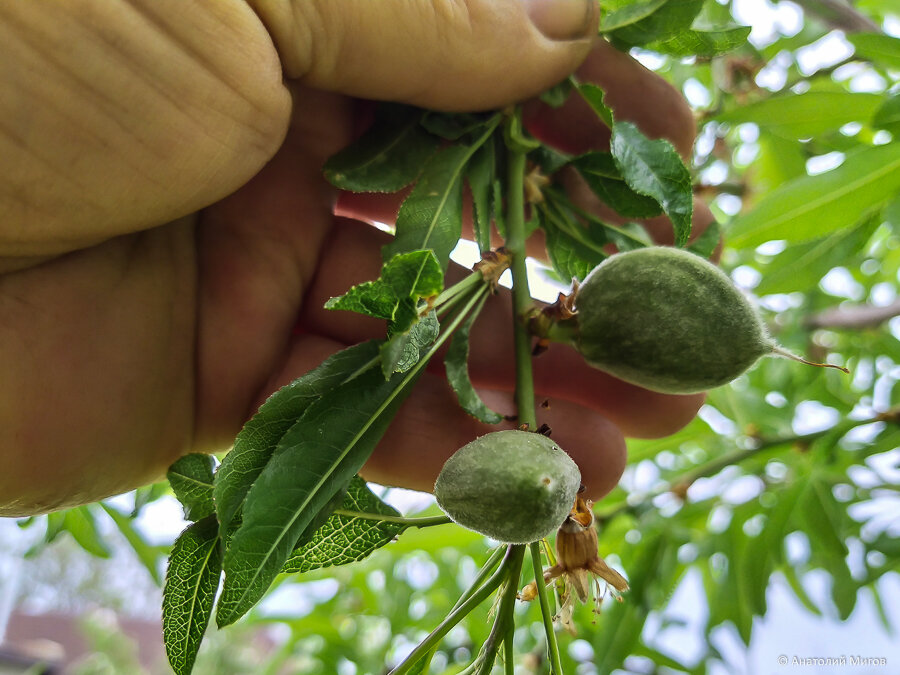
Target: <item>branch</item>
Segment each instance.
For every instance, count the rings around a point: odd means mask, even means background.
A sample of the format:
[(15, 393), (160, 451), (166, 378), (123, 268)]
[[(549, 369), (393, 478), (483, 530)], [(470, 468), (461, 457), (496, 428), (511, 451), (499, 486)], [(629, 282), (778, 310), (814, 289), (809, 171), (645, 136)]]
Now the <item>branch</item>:
[(853, 7), (842, 0), (793, 0), (798, 4), (802, 6), (805, 11), (820, 18), (833, 28), (850, 33), (857, 32), (873, 32), (878, 33), (882, 32), (879, 25)]
[(806, 326), (810, 328), (833, 328), (856, 329), (872, 328), (900, 314), (900, 298), (887, 306), (861, 305), (845, 305), (827, 310), (809, 317), (805, 321)]
[(758, 438), (753, 446), (734, 450), (712, 459), (685, 472), (644, 495), (629, 495), (629, 500), (605, 511), (596, 512), (596, 518), (601, 523), (607, 522), (624, 512), (638, 513), (648, 507), (655, 498), (670, 492), (684, 500), (691, 485), (699, 479), (715, 475), (727, 467), (741, 462), (765, 451), (774, 449), (786, 445), (807, 445), (821, 437), (836, 433), (843, 435), (856, 427), (877, 422), (900, 424), (900, 405), (870, 418), (858, 420), (846, 419), (829, 428), (807, 434), (786, 437)]

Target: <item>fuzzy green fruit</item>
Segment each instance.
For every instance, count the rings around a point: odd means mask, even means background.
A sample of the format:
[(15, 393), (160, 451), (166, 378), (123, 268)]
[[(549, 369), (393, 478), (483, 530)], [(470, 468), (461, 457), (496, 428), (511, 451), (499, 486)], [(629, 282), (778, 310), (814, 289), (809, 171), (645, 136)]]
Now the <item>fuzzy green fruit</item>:
[(570, 457), (554, 442), (541, 434), (516, 430), (507, 430), (486, 434), (465, 445), (447, 460), (435, 484), (434, 492), (438, 505), (452, 520), (469, 529), (506, 543), (529, 543), (540, 539), (555, 531), (565, 519), (572, 507), (581, 482), (580, 471)]
[(682, 249), (667, 247), (648, 247), (611, 256), (592, 271), (578, 290), (575, 302), (577, 311), (577, 330), (574, 337), (575, 346), (590, 364), (621, 379), (657, 392), (683, 394), (700, 392), (728, 383), (750, 368), (762, 357), (774, 353), (787, 355), (770, 337), (751, 303), (720, 269), (703, 258)]

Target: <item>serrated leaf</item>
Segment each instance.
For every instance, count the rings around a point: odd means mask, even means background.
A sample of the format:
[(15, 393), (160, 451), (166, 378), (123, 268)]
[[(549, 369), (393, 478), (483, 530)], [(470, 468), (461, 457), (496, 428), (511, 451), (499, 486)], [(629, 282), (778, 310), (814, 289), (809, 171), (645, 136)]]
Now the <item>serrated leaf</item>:
[(689, 28), (702, 8), (705, 0), (669, 0), (654, 11), (641, 19), (605, 32), (615, 44), (623, 46), (638, 46), (667, 39)]
[(217, 623), (221, 626), (232, 623), (252, 607), (264, 594), (293, 550), (295, 544), (308, 525), (337, 491), (343, 489), (366, 461), (411, 388), (407, 375), (396, 375), (386, 382), (379, 369), (369, 369), (352, 380), (334, 388), (309, 407), (298, 422), (283, 436), (276, 451), (249, 491), (243, 510), (243, 520), (225, 552), (225, 582), (216, 613)]
[(875, 64), (900, 71), (900, 38), (880, 33), (850, 33), (845, 38), (854, 46), (856, 55), (870, 60)]
[(405, 332), (418, 318), (418, 300), (438, 295), (443, 289), (443, 272), (432, 250), (418, 250), (396, 255), (384, 264), (378, 280), (366, 282), (353, 287), (343, 295), (329, 299), (325, 304), (326, 309), (351, 311), (389, 321), (389, 335)]
[(486, 406), (471, 383), (468, 372), (469, 336), (471, 327), (479, 313), (480, 305), (457, 329), (453, 335), (444, 359), (444, 363), (448, 382), (453, 390), (461, 407), (470, 415), (487, 424), (498, 424), (503, 421), (504, 417)]
[(396, 233), (394, 239), (382, 249), (383, 259), (388, 260), (398, 254), (425, 249), (432, 249), (442, 269), (446, 269), (450, 253), (460, 239), (462, 224), (462, 183), (466, 165), (474, 149), (464, 145), (454, 145), (440, 151), (429, 160), (413, 190), (400, 207), (396, 221)]
[(161, 582), (159, 564), (162, 554), (159, 548), (150, 545), (134, 527), (131, 519), (106, 503), (100, 502), (100, 506), (114, 522), (121, 533), (128, 542), (138, 559), (148, 572), (153, 580), (158, 586)]
[(685, 246), (690, 235), (693, 204), (693, 198), (690, 173), (671, 143), (663, 139), (649, 140), (634, 124), (627, 122), (617, 122), (613, 125), (611, 141), (611, 152), (618, 168), (628, 185), (636, 192), (655, 199), (672, 222), (677, 246)]
[(492, 192), (491, 185), (495, 178), (496, 164), (495, 143), (487, 142), (474, 154), (468, 166), (466, 175), (472, 198), (473, 208), (473, 221), (475, 240), (481, 252), (485, 252), (491, 249)]
[(542, 225), (545, 235), (547, 252), (553, 267), (562, 279), (574, 279), (583, 280), (591, 270), (607, 257), (600, 252), (584, 246), (579, 242), (545, 219)]
[(415, 180), (427, 160), (437, 149), (440, 140), (427, 132), (419, 123), (421, 111), (415, 108), (393, 104), (383, 104), (379, 110), (372, 126), (359, 140), (330, 158), (324, 165), (325, 178), (338, 188), (355, 192), (395, 192), (407, 186)]
[(749, 103), (717, 115), (714, 119), (719, 122), (726, 122), (731, 124), (754, 123), (764, 130), (786, 138), (797, 139), (816, 136), (837, 129), (850, 122), (868, 122), (883, 100), (882, 96), (877, 94), (827, 91), (810, 91), (799, 94), (790, 94), (764, 99), (753, 103)]
[(646, 18), (652, 14), (665, 4), (668, 0), (647, 0), (643, 2), (633, 2), (625, 5), (612, 11), (603, 10), (600, 26), (600, 33), (606, 33), (636, 23), (641, 20)]
[[(401, 523), (382, 521), (342, 514), (331, 515), (323, 525), (315, 531), (310, 540), (294, 550), (283, 566), (282, 573), (303, 573), (317, 569), (347, 564), (364, 559), (374, 551), (388, 543), (407, 527)], [(341, 510), (395, 517), (401, 514), (382, 501), (371, 492), (362, 478), (356, 476), (351, 480), (341, 505)]]
[(406, 332), (393, 335), (381, 348), (381, 366), (385, 379), (389, 379), (394, 373), (403, 373), (408, 371), (419, 361), (421, 353), (437, 339), (440, 330), (440, 326), (435, 312), (431, 311), (420, 319)]
[(601, 87), (591, 83), (583, 83), (578, 85), (578, 91), (583, 98), (589, 105), (601, 121), (611, 129), (613, 125), (613, 115), (611, 109), (605, 104), (605, 93)]
[(214, 517), (208, 517), (189, 526), (174, 543), (169, 561), (163, 593), (163, 637), (168, 660), (176, 675), (187, 675), (192, 670), (198, 650), (210, 618), (221, 573), (221, 550), (219, 545), (218, 524)]
[(572, 158), (571, 155), (566, 154), (548, 146), (541, 146), (528, 154), (528, 159), (535, 163), (540, 169), (543, 174), (548, 176), (556, 173), (566, 166)]
[(688, 250), (704, 258), (709, 258), (713, 253), (721, 241), (722, 235), (722, 229), (717, 221), (712, 221), (704, 232), (687, 247)]
[(666, 39), (648, 44), (647, 48), (663, 53), (679, 57), (697, 56), (705, 58), (710, 58), (730, 52), (744, 45), (751, 31), (751, 26), (740, 26), (716, 30), (690, 30), (682, 31)]
[(868, 210), (879, 208), (895, 197), (900, 189), (900, 142), (868, 148), (848, 155), (841, 166), (818, 175), (801, 177), (777, 188), (760, 201), (753, 210), (736, 218), (728, 229), (729, 245), (736, 248), (752, 247), (773, 239), (783, 239), (794, 242), (807, 241), (857, 224)]
[(215, 461), (212, 455), (192, 453), (179, 458), (167, 471), (167, 477), (175, 495), (184, 508), (185, 520), (198, 521), (215, 512), (215, 506), (213, 500), (213, 470)]
[(80, 506), (65, 511), (63, 528), (69, 533), (82, 549), (94, 556), (105, 559), (111, 557), (111, 551), (98, 530), (95, 519), (89, 506)]
[(313, 402), (367, 368), (373, 367), (378, 363), (380, 343), (372, 341), (350, 347), (330, 357), (316, 368), (273, 393), (262, 405), (256, 415), (247, 422), (236, 438), (233, 449), (225, 456), (216, 473), (214, 483), (214, 496), (219, 521), (226, 530), (238, 512), (251, 486), (270, 459), (279, 441)]
[(594, 194), (623, 217), (634, 218), (647, 218), (659, 215), (662, 211), (659, 203), (653, 198), (637, 192), (627, 185), (617, 167), (611, 154), (603, 152), (591, 152), (573, 159), (571, 163), (578, 171)]

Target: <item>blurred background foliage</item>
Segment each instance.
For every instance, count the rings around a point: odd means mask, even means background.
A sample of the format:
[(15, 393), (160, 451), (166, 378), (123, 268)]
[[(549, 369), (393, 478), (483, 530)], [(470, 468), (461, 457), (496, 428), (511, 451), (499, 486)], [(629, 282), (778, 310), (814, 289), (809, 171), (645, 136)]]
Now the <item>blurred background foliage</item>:
[[(788, 589), (805, 611), (837, 623), (851, 618), (862, 600), (874, 607), (885, 631), (896, 631), (900, 553), (900, 439), (897, 380), (900, 375), (900, 142), (900, 13), (895, 0), (705, 1), (692, 28), (752, 26), (749, 42), (716, 58), (684, 57), (653, 23), (609, 35), (681, 89), (696, 111), (700, 131), (694, 157), (695, 191), (711, 205), (726, 235), (722, 266), (756, 298), (773, 334), (796, 354), (849, 367), (850, 376), (771, 358), (727, 387), (712, 391), (698, 419), (668, 439), (629, 442), (629, 467), (620, 487), (595, 507), (600, 527), (600, 550), (609, 563), (626, 571), (632, 587), (621, 604), (606, 598), (599, 613), (590, 606), (578, 608), (578, 637), (561, 637), (566, 673), (744, 672), (749, 666), (741, 646), (751, 645), (777, 589)], [(490, 542), (452, 525), (410, 532), (361, 563), (281, 579), (275, 592), (240, 625), (207, 636), (195, 673), (383, 673), (442, 619), (488, 555)], [(165, 484), (99, 504), (19, 522), (19, 535), (0, 530), (5, 550), (21, 552), (17, 605), (24, 611), (82, 612), (91, 606), (158, 620), (159, 584), (165, 553), (182, 523)], [(94, 652), (71, 670), (80, 674), (166, 672), (165, 662), (140, 664), (113, 622), (87, 621), (84, 632)], [(485, 606), (449, 634), (434, 662), (432, 673), (454, 673), (468, 662), (490, 630)], [(539, 609), (522, 604), (516, 636), (521, 672), (546, 672)], [(389, 490), (385, 497), (410, 513), (436, 511), (425, 496)], [(607, 13), (637, 4), (666, 6), (666, 2), (605, 2)], [(833, 657), (854, 651), (851, 633), (845, 645), (834, 645)], [(777, 669), (772, 654), (763, 671)]]

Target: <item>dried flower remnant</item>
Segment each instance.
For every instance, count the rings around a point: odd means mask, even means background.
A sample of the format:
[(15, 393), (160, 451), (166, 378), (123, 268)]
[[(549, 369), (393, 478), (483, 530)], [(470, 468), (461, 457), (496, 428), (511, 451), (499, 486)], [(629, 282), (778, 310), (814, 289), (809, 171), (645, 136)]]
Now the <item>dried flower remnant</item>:
[[(627, 581), (616, 571), (608, 566), (598, 554), (598, 541), (591, 504), (578, 495), (571, 511), (557, 532), (556, 546), (558, 562), (543, 572), (544, 585), (562, 576), (564, 587), (561, 610), (557, 618), (566, 630), (574, 635), (576, 631), (572, 620), (575, 598), (585, 604), (591, 596), (598, 605), (608, 589), (621, 602), (620, 593), (628, 590)], [(524, 588), (518, 597), (524, 601), (530, 601), (538, 595), (537, 582), (532, 582)]]

